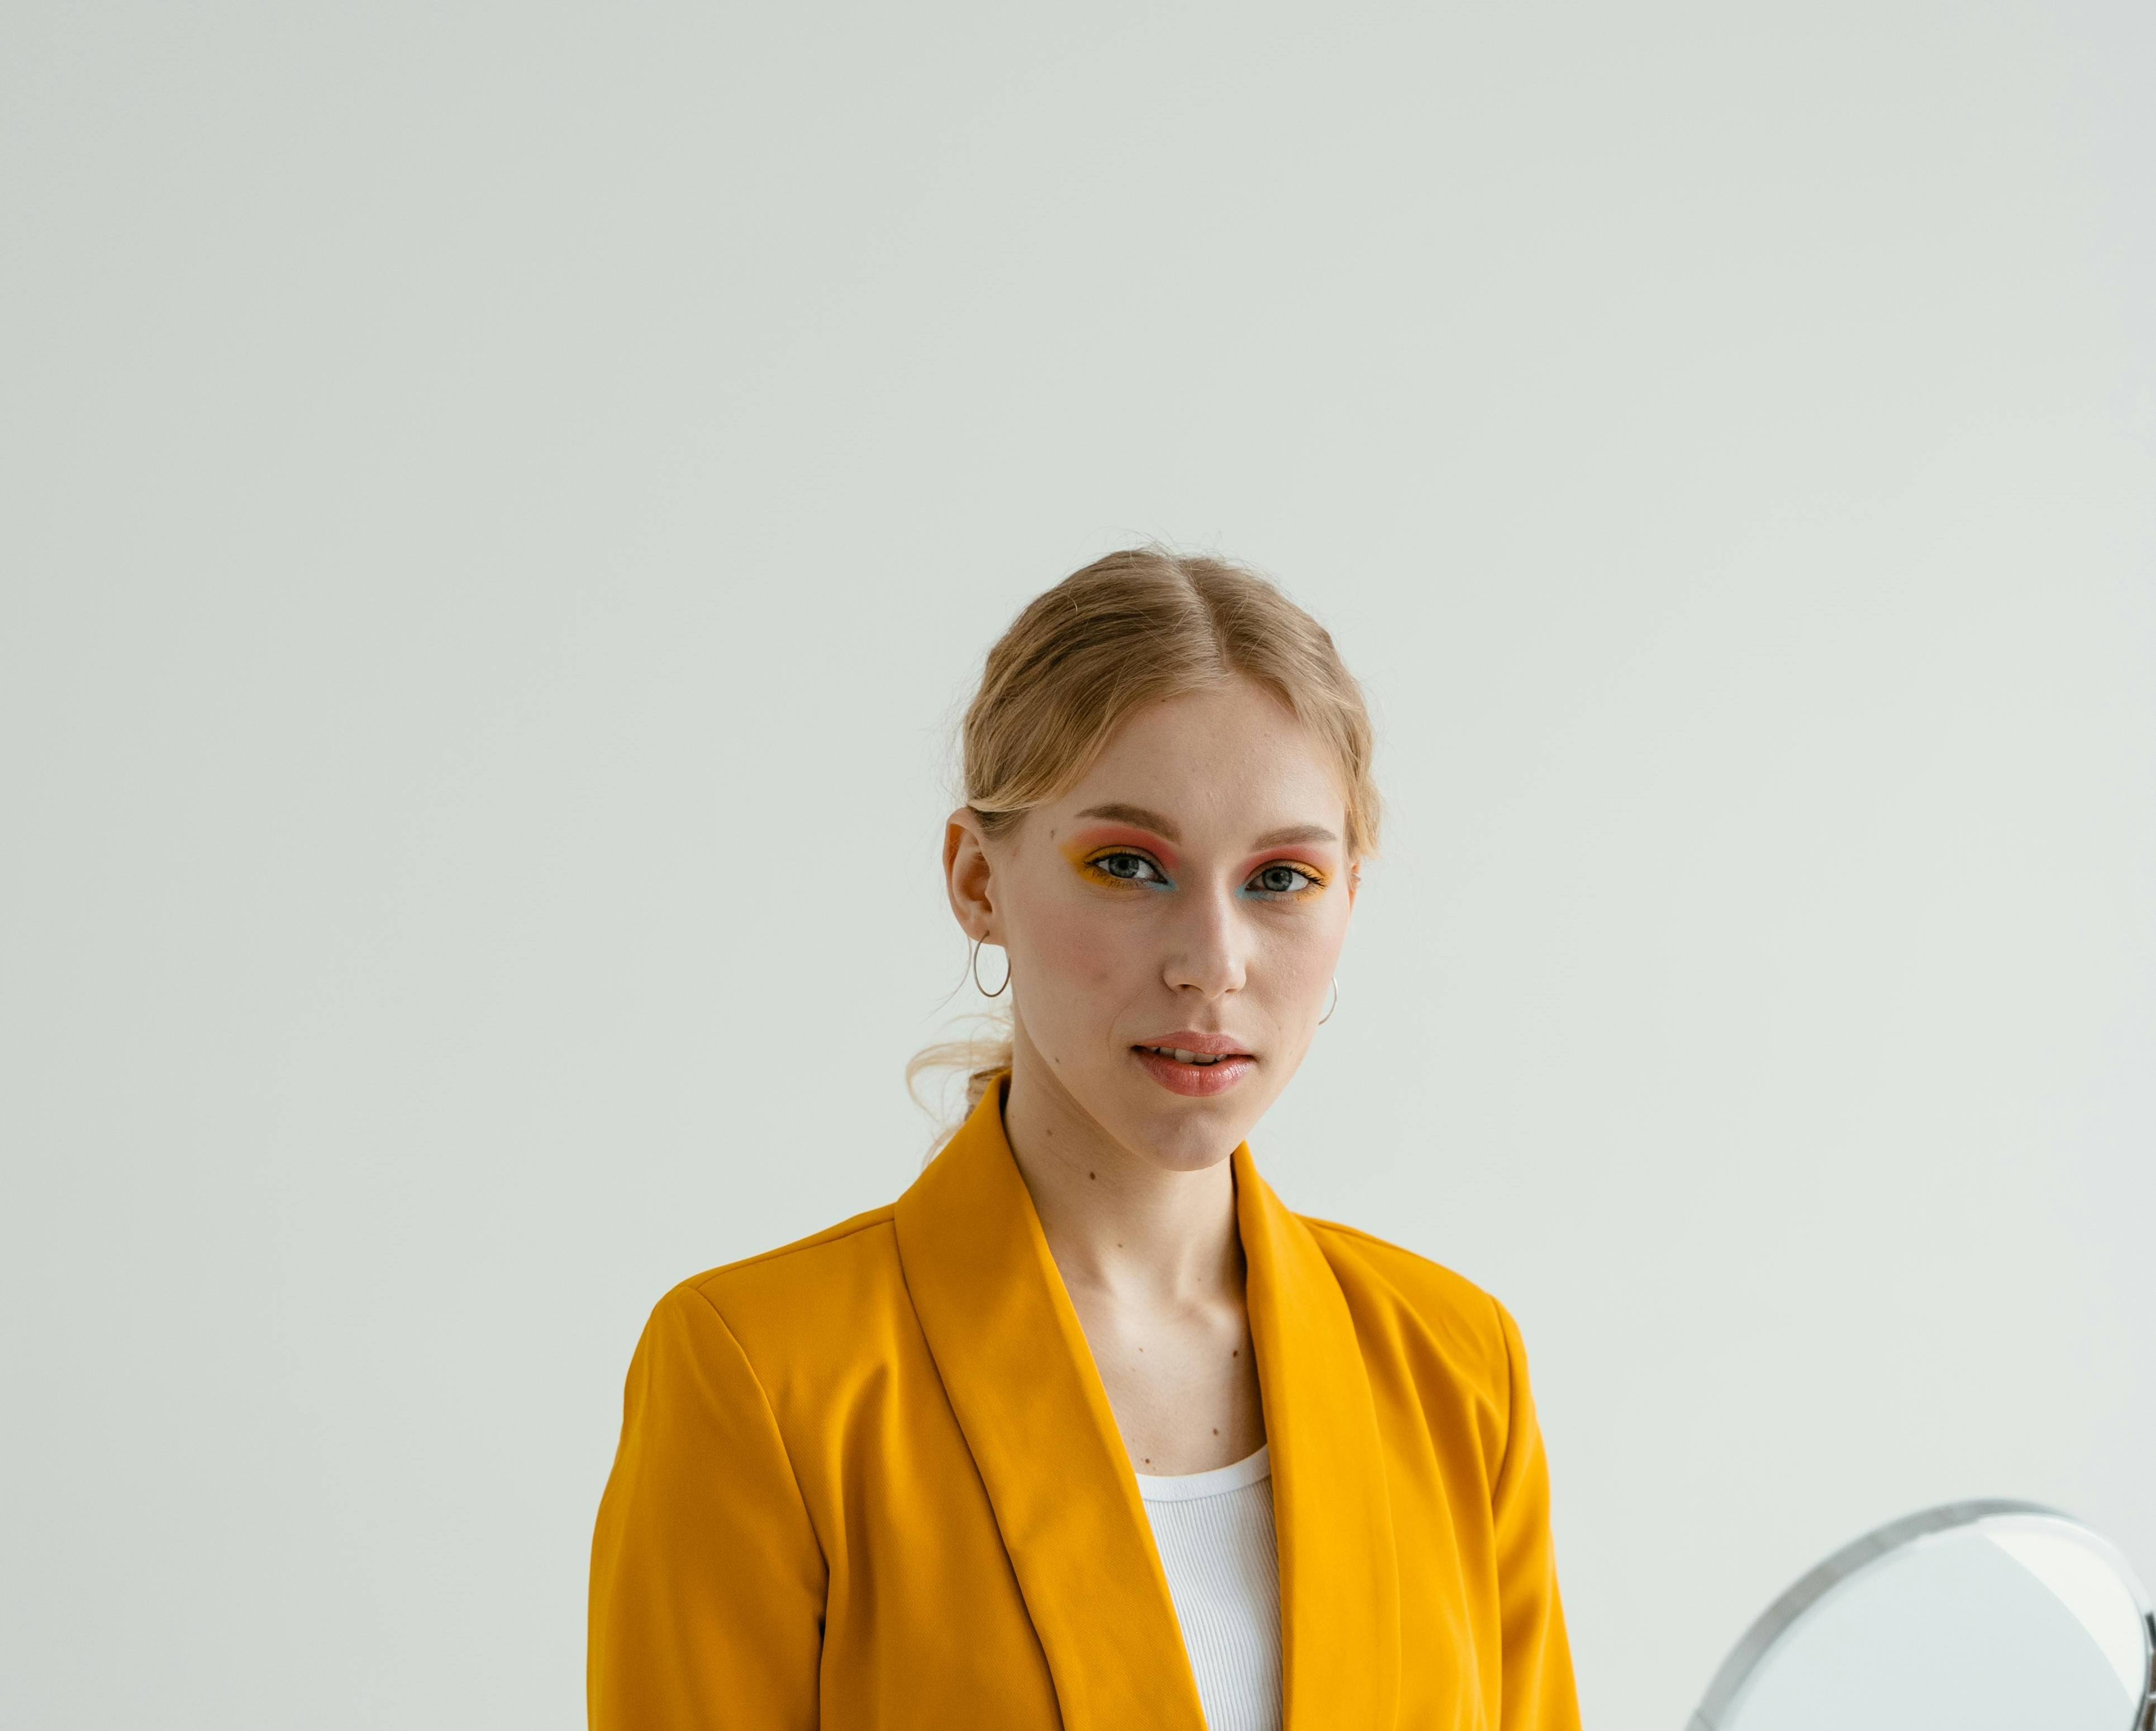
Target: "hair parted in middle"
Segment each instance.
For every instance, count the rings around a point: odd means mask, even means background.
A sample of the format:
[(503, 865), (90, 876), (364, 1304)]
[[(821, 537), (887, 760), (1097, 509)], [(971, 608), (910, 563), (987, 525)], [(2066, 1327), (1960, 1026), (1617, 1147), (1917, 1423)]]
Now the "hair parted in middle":
[(1247, 678), (1269, 691), (1323, 741), (1335, 759), (1347, 801), (1348, 853), (1358, 859), (1375, 849), (1379, 804), (1371, 771), (1373, 735), (1363, 694), (1324, 627), (1261, 575), (1225, 560), (1146, 546), (1113, 553), (1075, 572), (1029, 602), (988, 653), (981, 684), (965, 715), (962, 732), (964, 796), (990, 837), (1009, 832), (1028, 810), (1055, 799), (1083, 776), (1127, 716), (1140, 705)]
[[(1010, 834), (1030, 810), (1056, 799), (1084, 776), (1128, 716), (1142, 705), (1248, 679), (1272, 694), (1323, 743), (1336, 762), (1345, 799), (1348, 856), (1359, 861), (1376, 849), (1380, 804), (1371, 768), (1374, 740), (1363, 693), (1325, 628), (1262, 575), (1225, 559), (1145, 545), (1111, 554), (1077, 571), (1031, 601), (993, 647), (961, 727), (963, 797), (990, 840)], [(990, 1037), (932, 1046), (908, 1064), (908, 1084), (927, 1072), (951, 1067), (967, 1073), (969, 1110), (1012, 1061), (1008, 1024), (992, 1017)]]

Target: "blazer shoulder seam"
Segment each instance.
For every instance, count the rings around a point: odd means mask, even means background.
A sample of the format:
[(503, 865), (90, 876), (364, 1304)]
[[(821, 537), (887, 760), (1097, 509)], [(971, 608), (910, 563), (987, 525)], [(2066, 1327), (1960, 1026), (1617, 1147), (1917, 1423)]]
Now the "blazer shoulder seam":
[(1310, 1216), (1296, 1216), (1307, 1227), (1315, 1232), (1332, 1233), (1358, 1241), (1421, 1264), (1458, 1282), (1485, 1298), (1491, 1296), (1474, 1281), (1435, 1258), (1354, 1226)]
[(1502, 1364), (1508, 1385), (1512, 1375), (1511, 1346), (1506, 1334), (1503, 1305), (1493, 1294), (1468, 1277), (1433, 1258), (1355, 1227), (1310, 1216), (1297, 1216), (1317, 1234), (1332, 1234), (1364, 1244), (1418, 1264), (1458, 1286), (1463, 1300), (1456, 1308), (1463, 1320), (1471, 1320), (1476, 1308), (1486, 1308), (1492, 1339), (1486, 1343), (1494, 1372)]
[(837, 1243), (893, 1221), (893, 1206), (886, 1205), (798, 1240), (711, 1268), (685, 1282), (702, 1295), (706, 1284), (735, 1272)]
[(778, 1441), (796, 1499), (828, 1568), (829, 1553), (803, 1490), (786, 1437), (763, 1381), (747, 1349), (714, 1298), (698, 1286), (692, 1288), (708, 1309), (738, 1355), (755, 1388), (774, 1438)]

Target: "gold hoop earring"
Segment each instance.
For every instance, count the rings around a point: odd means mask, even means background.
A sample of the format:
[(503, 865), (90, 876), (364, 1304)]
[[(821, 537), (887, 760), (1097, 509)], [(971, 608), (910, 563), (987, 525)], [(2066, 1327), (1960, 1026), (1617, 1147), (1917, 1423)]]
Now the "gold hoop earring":
[(1337, 976), (1332, 982), (1331, 996), (1327, 1011), (1319, 1020), (1319, 1027), (1329, 1021), (1337, 1006), (1338, 999)]
[(973, 941), (969, 962), (969, 972), (976, 988), (985, 997), (992, 999), (1001, 996), (1010, 984), (1010, 970), (1009, 957), (1006, 951), (1006, 971), (1004, 979), (993, 991), (988, 991), (979, 980), (978, 970), (978, 955), (984, 940), (978, 939)]

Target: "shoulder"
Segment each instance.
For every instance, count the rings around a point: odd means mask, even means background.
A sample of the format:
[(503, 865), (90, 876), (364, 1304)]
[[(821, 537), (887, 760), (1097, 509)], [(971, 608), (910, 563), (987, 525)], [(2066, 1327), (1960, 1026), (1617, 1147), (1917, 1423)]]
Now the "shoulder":
[(650, 1313), (630, 1370), (630, 1410), (703, 1416), (696, 1422), (721, 1428), (753, 1423), (759, 1411), (783, 1427), (803, 1411), (820, 1411), (889, 1352), (905, 1329), (906, 1298), (890, 1207), (886, 1206), (776, 1249), (702, 1272), (679, 1283), (661, 1298)]
[(1376, 1328), (1394, 1339), (1413, 1339), (1440, 1354), (1450, 1367), (1502, 1406), (1507, 1403), (1519, 1340), (1510, 1315), (1492, 1295), (1462, 1275), (1424, 1256), (1351, 1226), (1298, 1215), (1327, 1260), (1363, 1333)]
[(875, 1336), (878, 1315), (889, 1316), (906, 1303), (890, 1205), (861, 1214), (788, 1245), (704, 1271), (680, 1282), (660, 1299), (653, 1314), (654, 1330), (685, 1328), (699, 1336), (724, 1335), (762, 1375), (808, 1358), (829, 1356)]

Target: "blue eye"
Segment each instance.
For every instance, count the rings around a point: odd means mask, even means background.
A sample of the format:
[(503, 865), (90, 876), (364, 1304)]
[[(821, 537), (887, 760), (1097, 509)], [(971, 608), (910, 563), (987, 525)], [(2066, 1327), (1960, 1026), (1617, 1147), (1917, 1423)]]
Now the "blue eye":
[(1298, 894), (1316, 886), (1317, 880), (1310, 874), (1292, 865), (1276, 863), (1265, 867), (1254, 875), (1248, 887), (1262, 894), (1286, 895)]
[(1167, 886), (1168, 881), (1156, 863), (1143, 854), (1127, 851), (1113, 851), (1096, 855), (1086, 863), (1091, 868), (1102, 875), (1121, 882)]

